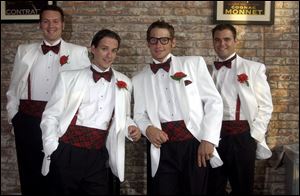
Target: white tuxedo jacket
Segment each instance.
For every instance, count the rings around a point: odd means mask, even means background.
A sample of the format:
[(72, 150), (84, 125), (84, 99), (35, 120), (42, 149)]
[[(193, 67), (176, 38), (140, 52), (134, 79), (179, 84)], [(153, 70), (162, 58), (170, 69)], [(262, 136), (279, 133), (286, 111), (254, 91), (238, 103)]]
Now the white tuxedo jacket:
[[(71, 122), (82, 101), (87, 88), (86, 85), (91, 77), (91, 72), (90, 68), (84, 68), (86, 69), (61, 72), (56, 83), (52, 97), (48, 102), (42, 117), (41, 127), (42, 131), (43, 146), (45, 155), (43, 163), (42, 172), (43, 175), (47, 175), (49, 171), (50, 160), (47, 160), (47, 156), (51, 155), (57, 148), (59, 138), (63, 136)], [(106, 146), (109, 154), (109, 163), (113, 173), (119, 177), (120, 181), (124, 181), (124, 170), (125, 148), (125, 136), (127, 136), (127, 129), (129, 125), (135, 125), (133, 121), (130, 117), (130, 105), (132, 86), (130, 79), (122, 73), (113, 70), (113, 76), (111, 82), (116, 83), (117, 81), (123, 81), (127, 83), (127, 88), (119, 89), (116, 85), (115, 92), (115, 112), (106, 142)]]
[[(270, 120), (273, 109), (272, 99), (269, 85), (265, 73), (266, 69), (264, 64), (244, 59), (237, 55), (236, 60), (236, 71), (235, 76), (243, 73), (247, 74), (248, 78), (249, 88), (246, 84), (240, 83), (237, 79), (235, 84), (233, 84), (237, 90), (240, 98), (241, 103), (241, 107), (245, 114), (247, 120), (250, 126), (251, 135), (257, 142), (256, 159), (266, 159), (271, 157), (272, 153), (266, 143), (265, 136), (267, 130), (268, 124)], [(217, 73), (218, 75), (218, 70), (213, 66), (212, 77), (217, 84), (216, 78)]]
[[(41, 48), (42, 43), (35, 43), (31, 44), (25, 44), (19, 46), (15, 57), (13, 70), (11, 78), (11, 82), (9, 88), (7, 92), (7, 103), (8, 119), (10, 123), (11, 120), (15, 115), (18, 111), (19, 104), (19, 100), (28, 98), (28, 90), (27, 80), (32, 66), (38, 57), (38, 55), (43, 55)], [(69, 56), (68, 64), (65, 64), (59, 68), (59, 71), (78, 69), (90, 66), (90, 61), (88, 57), (88, 51), (86, 47), (79, 46), (74, 44), (68, 43), (62, 40), (59, 53), (59, 57), (64, 55)]]
[[(171, 66), (169, 72), (169, 76), (173, 75), (177, 72), (184, 72), (187, 76), (179, 81), (173, 80), (172, 84), (180, 103), (179, 106), (184, 116), (184, 121), (187, 128), (198, 141), (206, 140), (218, 146), (223, 113), (223, 105), (221, 97), (218, 92), (209, 73), (205, 62), (202, 57), (193, 56), (187, 57), (176, 57), (172, 55)], [(133, 78), (134, 94), (135, 105), (134, 106), (134, 118), (141, 130), (144, 136), (146, 136), (146, 129), (150, 124), (160, 129), (161, 129), (161, 126), (158, 113), (158, 102), (156, 90), (156, 83), (153, 72), (151, 71), (150, 66), (145, 66), (145, 68), (137, 75)], [(160, 149), (151, 144), (151, 160), (152, 176), (154, 176), (158, 168), (160, 156)], [(184, 81), (189, 79), (192, 83), (186, 86)]]

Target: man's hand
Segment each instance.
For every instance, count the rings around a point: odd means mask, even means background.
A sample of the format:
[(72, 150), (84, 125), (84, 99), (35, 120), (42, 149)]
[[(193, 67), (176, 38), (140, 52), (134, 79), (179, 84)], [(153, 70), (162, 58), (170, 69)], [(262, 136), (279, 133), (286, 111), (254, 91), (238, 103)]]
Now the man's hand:
[(162, 143), (164, 143), (169, 139), (167, 134), (163, 131), (153, 126), (148, 126), (146, 130), (146, 134), (149, 140), (156, 148), (160, 148)]
[(129, 137), (133, 139), (132, 140), (135, 142), (138, 141), (141, 137), (141, 132), (139, 128), (135, 126), (132, 125), (128, 127), (128, 129)]
[(214, 149), (214, 145), (211, 143), (207, 141), (203, 140), (202, 140), (198, 148), (198, 166), (201, 167), (203, 166), (206, 167), (206, 161), (210, 159), (213, 155), (212, 154)]

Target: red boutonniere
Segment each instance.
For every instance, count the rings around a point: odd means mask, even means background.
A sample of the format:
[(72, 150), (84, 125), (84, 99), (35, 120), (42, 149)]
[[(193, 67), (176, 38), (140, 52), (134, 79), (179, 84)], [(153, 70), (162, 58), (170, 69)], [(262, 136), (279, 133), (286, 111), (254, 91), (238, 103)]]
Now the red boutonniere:
[(179, 81), (183, 78), (187, 76), (185, 73), (181, 72), (176, 72), (174, 75), (170, 76), (172, 79)]
[(127, 83), (123, 81), (119, 81), (117, 80), (116, 86), (117, 85), (119, 89), (121, 89), (125, 88), (127, 91)]
[(248, 78), (247, 74), (243, 73), (236, 76), (238, 77), (237, 80), (241, 83), (246, 83), (247, 87), (248, 85), (249, 87)]
[(61, 66), (62, 66), (67, 63), (68, 63), (68, 57), (70, 56), (67, 56), (63, 55), (62, 57), (61, 55), (60, 62)]

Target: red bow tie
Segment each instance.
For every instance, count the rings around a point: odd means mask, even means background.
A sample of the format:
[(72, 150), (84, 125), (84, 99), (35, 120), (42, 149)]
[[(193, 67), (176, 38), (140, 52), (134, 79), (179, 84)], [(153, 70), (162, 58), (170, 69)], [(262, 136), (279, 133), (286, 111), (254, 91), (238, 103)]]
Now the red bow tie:
[(109, 71), (103, 72), (98, 72), (93, 68), (91, 66), (91, 69), (93, 73), (93, 78), (95, 82), (95, 83), (102, 77), (109, 82), (111, 81), (112, 74), (112, 70), (110, 67)]
[(161, 68), (165, 70), (167, 72), (169, 72), (171, 59), (170, 57), (166, 62), (158, 64), (150, 64), (150, 67), (153, 73), (156, 74), (159, 69)]
[(226, 66), (227, 68), (231, 68), (231, 64), (232, 60), (233, 60), (237, 57), (236, 56), (235, 54), (233, 57), (225, 61), (221, 62), (214, 62), (214, 64), (217, 70), (219, 70), (222, 66)]
[(51, 49), (54, 53), (58, 54), (60, 47), (61, 42), (58, 42), (60, 43), (54, 46), (49, 46), (44, 43), (43, 42), (43, 46), (42, 44), (41, 46), (43, 53), (43, 54), (47, 54)]

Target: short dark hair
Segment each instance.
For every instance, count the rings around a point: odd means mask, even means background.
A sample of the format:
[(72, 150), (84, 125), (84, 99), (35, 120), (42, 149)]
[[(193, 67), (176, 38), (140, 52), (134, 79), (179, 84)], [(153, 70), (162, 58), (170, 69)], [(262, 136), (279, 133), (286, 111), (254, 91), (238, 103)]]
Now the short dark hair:
[(152, 29), (157, 28), (163, 28), (168, 30), (170, 34), (171, 38), (172, 39), (173, 39), (175, 35), (175, 31), (173, 26), (163, 20), (158, 20), (154, 22), (148, 27), (147, 34), (147, 41), (151, 40), (150, 39), (150, 34)]
[(98, 31), (94, 36), (91, 43), (91, 46), (94, 46), (96, 48), (101, 40), (102, 39), (105, 37), (109, 37), (113, 39), (116, 39), (118, 42), (118, 50), (119, 48), (121, 43), (121, 39), (119, 35), (115, 32), (108, 29), (103, 29), (99, 31)]
[(59, 6), (55, 5), (47, 5), (40, 10), (39, 18), (40, 22), (42, 19), (42, 15), (44, 11), (49, 11), (47, 10), (55, 11), (59, 12), (61, 15), (61, 19), (63, 23), (64, 19), (64, 13), (63, 11)]
[(231, 31), (233, 35), (234, 39), (236, 39), (237, 32), (235, 27), (233, 25), (229, 24), (219, 24), (213, 28), (212, 31), (212, 36), (214, 39), (214, 35), (216, 31), (221, 31), (227, 29)]

